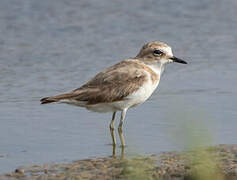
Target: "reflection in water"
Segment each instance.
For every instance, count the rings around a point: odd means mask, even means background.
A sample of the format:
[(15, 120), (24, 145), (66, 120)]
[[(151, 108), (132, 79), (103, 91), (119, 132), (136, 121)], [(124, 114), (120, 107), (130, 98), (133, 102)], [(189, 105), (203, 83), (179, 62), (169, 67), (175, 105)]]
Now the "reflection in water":
[[(116, 145), (113, 145), (112, 150), (112, 157), (116, 159), (117, 159), (117, 150)], [(121, 150), (120, 159), (123, 160), (125, 156), (125, 146), (120, 146)]]

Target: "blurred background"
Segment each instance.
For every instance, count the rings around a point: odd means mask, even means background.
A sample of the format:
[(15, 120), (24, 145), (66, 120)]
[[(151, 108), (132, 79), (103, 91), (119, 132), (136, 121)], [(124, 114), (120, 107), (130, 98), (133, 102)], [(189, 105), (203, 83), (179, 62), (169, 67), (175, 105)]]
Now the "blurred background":
[[(84, 109), (65, 105), (40, 105), (39, 100), (45, 96), (53, 95), (77, 88), (103, 69), (118, 62), (122, 59), (135, 56), (145, 42), (157, 40), (164, 41), (173, 47), (173, 54), (187, 61), (189, 65), (172, 64), (167, 66), (158, 88), (150, 99), (143, 105), (128, 111), (124, 126), (124, 133), (128, 146), (125, 150), (125, 154), (158, 154), (164, 151), (181, 151), (185, 149), (185, 134), (182, 135), (186, 121), (195, 121), (192, 126), (192, 135), (201, 140), (204, 145), (223, 144), (237, 144), (237, 111), (237, 87), (236, 83), (237, 71), (237, 30), (237, 0), (231, 0), (180, 0), (176, 1), (170, 0), (161, 1), (157, 0), (132, 0), (128, 1), (90, 0), (0, 0), (0, 169), (0, 173), (7, 172), (21, 165), (40, 163), (65, 162), (85, 158), (110, 156), (112, 152), (109, 124), (112, 114), (100, 114), (89, 112)], [(211, 138), (205, 138), (207, 131)], [(173, 138), (178, 134), (180, 138)]]

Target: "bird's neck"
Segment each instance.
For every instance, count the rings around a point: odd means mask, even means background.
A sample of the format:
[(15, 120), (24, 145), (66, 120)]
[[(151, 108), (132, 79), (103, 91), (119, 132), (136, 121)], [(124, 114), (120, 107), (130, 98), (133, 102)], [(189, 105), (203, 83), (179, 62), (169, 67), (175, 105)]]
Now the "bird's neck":
[(164, 66), (166, 65), (159, 63), (153, 63), (155, 64), (151, 63), (153, 64), (147, 64), (154, 72), (160, 76), (161, 76), (164, 70)]
[(159, 75), (159, 77), (161, 76), (164, 70), (165, 64), (160, 62), (155, 61), (151, 59), (143, 58), (135, 58), (137, 59), (144, 63), (145, 64), (150, 68), (158, 75)]

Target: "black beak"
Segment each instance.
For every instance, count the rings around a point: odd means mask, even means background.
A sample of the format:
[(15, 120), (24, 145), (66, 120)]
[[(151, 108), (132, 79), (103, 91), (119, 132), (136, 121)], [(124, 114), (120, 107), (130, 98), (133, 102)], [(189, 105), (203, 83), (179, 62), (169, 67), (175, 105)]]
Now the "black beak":
[(174, 56), (173, 57), (169, 59), (173, 60), (173, 62), (182, 63), (183, 64), (187, 64), (187, 62)]

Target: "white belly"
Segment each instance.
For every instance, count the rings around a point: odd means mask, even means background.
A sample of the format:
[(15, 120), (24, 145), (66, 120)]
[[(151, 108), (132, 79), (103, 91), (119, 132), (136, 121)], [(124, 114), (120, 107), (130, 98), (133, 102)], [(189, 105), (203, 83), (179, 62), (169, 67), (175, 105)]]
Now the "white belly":
[(158, 85), (159, 84), (159, 80), (155, 83), (153, 84), (151, 80), (148, 81), (136, 91), (124, 98), (123, 100), (109, 103), (101, 103), (93, 105), (88, 105), (85, 107), (89, 110), (97, 112), (108, 112), (121, 111), (128, 108), (134, 107), (145, 102), (152, 94)]

